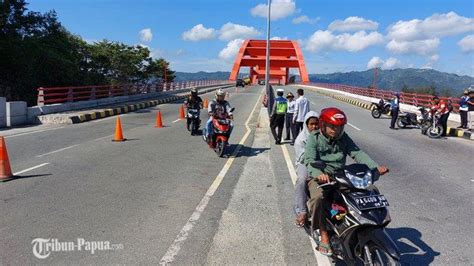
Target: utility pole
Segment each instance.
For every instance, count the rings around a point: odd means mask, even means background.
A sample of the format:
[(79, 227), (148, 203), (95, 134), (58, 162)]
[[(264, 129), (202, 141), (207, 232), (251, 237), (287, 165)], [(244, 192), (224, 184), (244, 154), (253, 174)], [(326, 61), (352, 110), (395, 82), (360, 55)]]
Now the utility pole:
[(271, 0), (268, 0), (268, 10), (267, 23), (266, 54), (266, 64), (265, 68), (266, 72), (265, 77), (265, 88), (267, 96), (268, 104), (268, 109), (271, 110), (273, 103), (273, 95), (269, 95), (274, 93), (270, 91), (269, 81), (270, 77), (270, 26), (271, 6)]

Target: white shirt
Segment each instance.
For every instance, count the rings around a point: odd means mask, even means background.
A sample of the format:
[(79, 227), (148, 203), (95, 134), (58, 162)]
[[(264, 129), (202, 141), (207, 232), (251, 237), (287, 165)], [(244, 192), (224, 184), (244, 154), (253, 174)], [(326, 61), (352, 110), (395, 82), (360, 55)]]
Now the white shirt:
[(296, 101), (293, 101), (289, 102), (288, 100), (288, 104), (287, 113), (295, 114), (293, 113), (295, 113)]
[(306, 114), (310, 111), (310, 103), (304, 96), (300, 96), (296, 101), (295, 108), (295, 118), (296, 122), (304, 122), (304, 118)]

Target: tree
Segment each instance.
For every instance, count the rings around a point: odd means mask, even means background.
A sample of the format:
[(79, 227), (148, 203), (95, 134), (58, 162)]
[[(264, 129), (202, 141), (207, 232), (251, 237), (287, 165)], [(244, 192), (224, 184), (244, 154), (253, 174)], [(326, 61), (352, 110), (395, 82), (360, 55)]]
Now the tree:
[(175, 78), (175, 71), (172, 71), (169, 66), (169, 62), (162, 58), (158, 58), (160, 59), (155, 59), (150, 61), (149, 65), (147, 67), (147, 73), (149, 78), (153, 80), (157, 79), (161, 81), (165, 81), (165, 69), (166, 71), (166, 81), (168, 82), (172, 82)]

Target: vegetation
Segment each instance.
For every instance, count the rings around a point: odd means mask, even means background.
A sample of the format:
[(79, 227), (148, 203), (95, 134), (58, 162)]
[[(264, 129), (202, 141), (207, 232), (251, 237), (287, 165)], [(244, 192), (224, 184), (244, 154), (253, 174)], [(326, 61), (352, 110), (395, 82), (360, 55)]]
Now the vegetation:
[(153, 59), (148, 48), (140, 46), (132, 46), (121, 43), (105, 40), (89, 44), (80, 37), (71, 33), (64, 28), (58, 20), (55, 12), (51, 11), (44, 14), (27, 10), (27, 3), (23, 0), (0, 0), (0, 96), (7, 97), (8, 101), (20, 100), (27, 101), (30, 106), (36, 104), (37, 88), (39, 87), (136, 83), (142, 83), (164, 79), (166, 69), (166, 79), (171, 82), (175, 77), (174, 72), (169, 69), (169, 63), (162, 58), (158, 59)]

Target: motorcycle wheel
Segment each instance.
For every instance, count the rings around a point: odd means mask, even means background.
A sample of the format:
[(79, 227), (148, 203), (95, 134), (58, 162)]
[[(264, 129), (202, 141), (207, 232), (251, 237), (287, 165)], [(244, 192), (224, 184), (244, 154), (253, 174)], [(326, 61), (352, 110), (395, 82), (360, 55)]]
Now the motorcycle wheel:
[(371, 115), (374, 117), (372, 118), (380, 118), (381, 114), (379, 110), (375, 108), (371, 111)]
[(433, 138), (440, 138), (442, 134), (442, 130), (443, 131), (442, 127), (438, 125), (439, 126), (430, 126), (432, 127), (428, 128), (427, 133), (428, 137)]
[(369, 265), (378, 266), (383, 266), (387, 265), (392, 266), (398, 266), (402, 264), (399, 261), (388, 254), (383, 248), (376, 245), (372, 245), (369, 247), (370, 255), (370, 260), (366, 258), (366, 263), (368, 260), (369, 264)]
[(223, 156), (225, 148), (225, 143), (224, 143), (220, 140), (218, 140), (216, 144), (216, 146), (215, 150), (218, 156), (221, 157)]
[(406, 125), (403, 121), (403, 120), (399, 118), (398, 120), (397, 118), (397, 126), (400, 128), (405, 128), (406, 126)]

